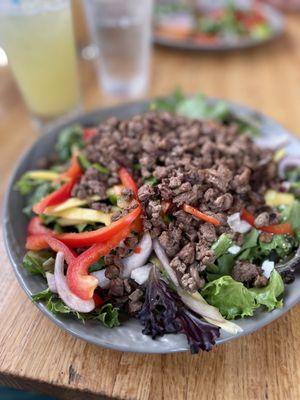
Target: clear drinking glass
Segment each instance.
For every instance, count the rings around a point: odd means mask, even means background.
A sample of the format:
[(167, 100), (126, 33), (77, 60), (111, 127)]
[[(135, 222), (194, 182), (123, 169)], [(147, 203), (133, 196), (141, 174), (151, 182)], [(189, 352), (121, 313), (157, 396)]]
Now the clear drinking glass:
[(0, 42), (8, 56), (9, 62), (20, 89), (29, 109), (38, 122), (47, 122), (79, 108), (80, 96), (78, 75), (70, 4), (70, 0), (0, 0)]
[(149, 68), (151, 41), (151, 32), (152, 0), (90, 0), (85, 3), (86, 5), (94, 39), (99, 48), (99, 77), (102, 83), (103, 89), (110, 95), (118, 97), (135, 97), (144, 93), (147, 89), (149, 77)]

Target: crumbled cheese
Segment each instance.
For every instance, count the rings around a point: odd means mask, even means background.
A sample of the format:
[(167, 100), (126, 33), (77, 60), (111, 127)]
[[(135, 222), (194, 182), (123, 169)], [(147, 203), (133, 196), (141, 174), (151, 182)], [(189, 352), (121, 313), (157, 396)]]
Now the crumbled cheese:
[(262, 264), (261, 269), (262, 267), (263, 273), (263, 275), (268, 279), (269, 279), (271, 274), (273, 270), (275, 265), (273, 261), (267, 260), (265, 260)]
[(131, 278), (141, 285), (145, 283), (148, 280), (151, 268), (152, 268), (152, 264), (149, 263), (141, 267), (134, 269), (131, 273)]
[(237, 245), (232, 245), (228, 250), (229, 253), (235, 255), (239, 253), (241, 249), (241, 247)]
[(235, 232), (241, 233), (245, 233), (249, 231), (252, 227), (251, 226), (248, 222), (241, 220), (240, 215), (240, 213), (234, 213), (227, 218), (227, 222), (231, 229)]

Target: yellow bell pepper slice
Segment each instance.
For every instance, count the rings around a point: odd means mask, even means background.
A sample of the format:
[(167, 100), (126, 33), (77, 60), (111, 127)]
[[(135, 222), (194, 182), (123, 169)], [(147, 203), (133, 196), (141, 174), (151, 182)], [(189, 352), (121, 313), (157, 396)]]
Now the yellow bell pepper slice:
[(41, 180), (54, 181), (59, 179), (60, 178), (60, 174), (54, 171), (44, 170), (32, 170), (34, 171), (29, 171), (26, 173), (26, 177), (27, 177), (34, 180)]
[(268, 206), (273, 207), (279, 206), (282, 205), (288, 205), (292, 204), (295, 200), (295, 198), (293, 194), (289, 193), (285, 193), (277, 192), (273, 190), (268, 190), (265, 195), (265, 201)]
[(63, 210), (63, 211), (52, 213), (54, 214), (46, 214), (51, 215), (62, 218), (66, 220), (78, 221), (75, 223), (92, 223), (96, 222), (105, 224), (107, 226), (111, 224), (111, 218), (112, 214), (108, 213), (105, 213), (101, 211), (85, 208), (74, 207), (72, 208)]

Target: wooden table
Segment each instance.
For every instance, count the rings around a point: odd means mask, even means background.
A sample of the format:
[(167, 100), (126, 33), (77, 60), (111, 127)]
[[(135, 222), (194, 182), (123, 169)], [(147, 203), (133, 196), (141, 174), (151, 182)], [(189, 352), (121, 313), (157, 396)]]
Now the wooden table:
[[(207, 399), (218, 400), (286, 399), (295, 400), (300, 398), (300, 305), (294, 308), (279, 320), (251, 335), (217, 347), (210, 353), (202, 353), (196, 356), (188, 354), (160, 355), (155, 356), (123, 353), (102, 349), (74, 338), (58, 328), (38, 311), (19, 286), (4, 251), (1, 246), (0, 289), (0, 382), (12, 386), (43, 391), (67, 399), (109, 398), (155, 400)], [(241, 102), (258, 109), (275, 118), (296, 134), (300, 131), (300, 16), (290, 16), (287, 21), (287, 33), (285, 37), (269, 46), (237, 53), (218, 55), (195, 54), (155, 48), (154, 54), (150, 95), (160, 95), (168, 93), (178, 84), (188, 93), (197, 91)], [(3, 195), (8, 176), (18, 157), (39, 135), (32, 128), (24, 106), (9, 72), (5, 69), (0, 69), (0, 169), (1, 173), (0, 190)], [(109, 100), (97, 92), (93, 69), (88, 63), (82, 61), (81, 70), (85, 106), (89, 109), (109, 104)]]

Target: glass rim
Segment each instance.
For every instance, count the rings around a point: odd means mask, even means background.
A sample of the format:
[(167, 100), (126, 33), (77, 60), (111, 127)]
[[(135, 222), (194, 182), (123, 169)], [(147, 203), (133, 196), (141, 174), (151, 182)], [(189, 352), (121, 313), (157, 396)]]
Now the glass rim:
[(70, 5), (70, 0), (0, 0), (0, 14), (9, 15), (29, 15), (42, 13), (47, 12), (54, 12), (63, 8)]

